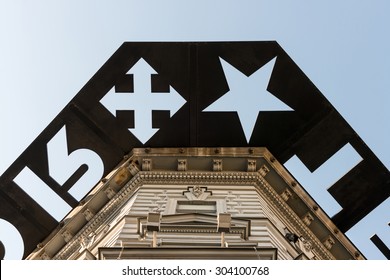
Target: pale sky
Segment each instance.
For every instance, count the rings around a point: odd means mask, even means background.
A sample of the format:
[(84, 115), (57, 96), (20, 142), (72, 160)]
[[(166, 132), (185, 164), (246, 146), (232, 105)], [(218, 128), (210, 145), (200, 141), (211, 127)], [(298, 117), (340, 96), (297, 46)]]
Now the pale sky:
[[(253, 41), (276, 40), (301, 69), (341, 114), (383, 163), (390, 169), (390, 150), (387, 145), (390, 141), (390, 91), (390, 36), (388, 30), (390, 23), (390, 2), (385, 0), (335, 1), (272, 0), (234, 1), (226, 0), (168, 1), (98, 1), (0, 0), (0, 132), (0, 175), (4, 172), (119, 47), (124, 41)], [(368, 221), (351, 230), (351, 239), (367, 257), (375, 259), (384, 258), (376, 248), (369, 244), (364, 236), (377, 233), (390, 248), (390, 200), (388, 199), (370, 216)], [(18, 252), (5, 257), (17, 258)], [(0, 240), (4, 238), (0, 227)], [(368, 228), (375, 229), (371, 234)]]

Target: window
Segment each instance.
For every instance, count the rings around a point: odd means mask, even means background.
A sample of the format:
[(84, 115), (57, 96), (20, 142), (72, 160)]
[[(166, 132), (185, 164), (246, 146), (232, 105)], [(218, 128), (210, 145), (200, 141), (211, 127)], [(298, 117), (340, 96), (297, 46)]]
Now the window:
[(192, 201), (177, 201), (176, 210), (177, 213), (215, 213), (217, 212), (217, 208), (216, 201), (204, 201), (194, 200)]

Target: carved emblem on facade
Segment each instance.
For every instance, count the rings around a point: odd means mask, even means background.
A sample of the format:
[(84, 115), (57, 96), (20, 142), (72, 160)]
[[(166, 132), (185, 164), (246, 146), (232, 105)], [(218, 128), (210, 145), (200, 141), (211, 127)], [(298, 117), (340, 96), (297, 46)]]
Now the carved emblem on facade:
[(195, 186), (189, 186), (188, 188), (187, 186), (187, 191), (185, 191), (184, 190), (183, 195), (187, 197), (188, 200), (205, 200), (210, 195), (212, 195), (212, 192), (207, 190), (207, 187)]
[(194, 196), (198, 198), (203, 192), (202, 188), (198, 186), (194, 186), (196, 187), (193, 187), (193, 192), (192, 192)]
[(300, 237), (298, 241), (298, 245), (301, 251), (310, 259), (314, 259), (315, 257), (314, 253), (313, 252), (313, 248), (312, 243), (308, 240), (302, 237)]
[(93, 243), (95, 239), (96, 234), (93, 232), (90, 233), (90, 234), (86, 236), (82, 236), (82, 238), (80, 244), (81, 246), (80, 251), (85, 250), (83, 249), (88, 249)]

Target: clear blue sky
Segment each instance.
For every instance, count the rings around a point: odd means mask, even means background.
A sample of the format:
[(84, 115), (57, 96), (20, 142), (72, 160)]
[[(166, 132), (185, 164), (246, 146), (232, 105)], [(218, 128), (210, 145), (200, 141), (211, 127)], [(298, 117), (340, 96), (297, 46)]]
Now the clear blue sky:
[[(183, 1), (178, 0), (158, 1), (143, 0), (135, 1), (78, 1), (74, 0), (62, 1), (37, 0), (33, 1), (0, 0), (0, 149), (0, 175), (6, 170), (124, 41), (227, 41), (276, 40), (354, 129), (386, 166), (390, 169), (390, 127), (389, 123), (390, 117), (390, 37), (388, 29), (390, 25), (390, 2), (386, 0), (305, 1), (301, 0), (289, 1), (259, 0), (247, 1), (211, 0)], [(390, 219), (390, 203), (389, 198), (381, 207), (373, 220), (383, 219), (380, 237), (390, 246), (390, 227), (386, 226)], [(371, 245), (358, 245), (369, 258), (382, 258)]]

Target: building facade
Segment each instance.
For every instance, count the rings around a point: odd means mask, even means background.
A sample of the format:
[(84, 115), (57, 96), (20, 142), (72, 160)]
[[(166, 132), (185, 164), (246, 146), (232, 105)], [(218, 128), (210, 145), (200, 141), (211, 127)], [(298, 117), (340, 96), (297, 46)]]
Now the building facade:
[(365, 259), (362, 255), (300, 185), (266, 148), (135, 148), (118, 166), (96, 185), (77, 207), (72, 210), (52, 233), (29, 255), (26, 259), (52, 259), (56, 260), (73, 259), (253, 259), (267, 260), (318, 259), (323, 260), (346, 259)]

